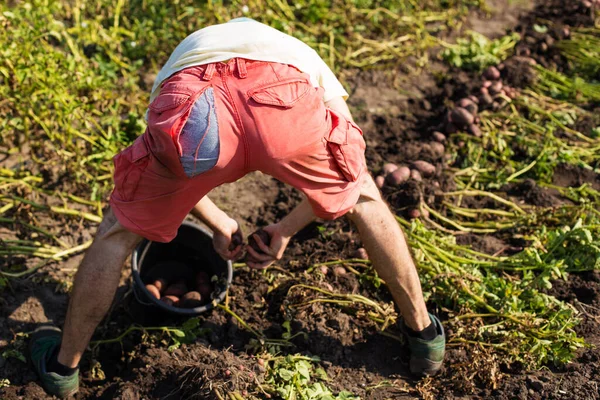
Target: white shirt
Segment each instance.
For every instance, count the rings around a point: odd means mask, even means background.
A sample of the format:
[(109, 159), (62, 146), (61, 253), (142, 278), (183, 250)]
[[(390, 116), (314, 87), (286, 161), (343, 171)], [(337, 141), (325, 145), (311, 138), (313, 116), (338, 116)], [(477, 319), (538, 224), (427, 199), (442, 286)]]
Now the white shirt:
[(320, 58), (316, 52), (303, 42), (268, 26), (248, 18), (238, 18), (223, 24), (206, 27), (191, 34), (182, 41), (173, 52), (157, 76), (152, 89), (151, 101), (158, 95), (161, 83), (175, 73), (188, 67), (224, 61), (237, 57), (254, 60), (273, 62), (292, 65), (303, 72), (309, 74), (313, 85), (324, 89), (324, 101), (328, 101), (335, 97), (340, 96), (347, 98), (348, 94), (326, 63)]

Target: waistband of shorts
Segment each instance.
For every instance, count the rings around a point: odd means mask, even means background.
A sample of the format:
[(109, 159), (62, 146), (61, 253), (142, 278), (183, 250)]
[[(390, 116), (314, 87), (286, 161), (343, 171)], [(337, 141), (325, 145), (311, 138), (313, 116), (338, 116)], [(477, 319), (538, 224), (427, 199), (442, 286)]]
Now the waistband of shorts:
[(241, 78), (245, 78), (248, 70), (264, 66), (273, 63), (268, 61), (254, 60), (237, 57), (221, 62), (217, 62), (189, 67), (182, 70), (182, 72), (191, 73), (198, 76), (200, 78), (206, 80), (210, 80), (215, 73), (221, 76), (232, 75), (235, 73)]

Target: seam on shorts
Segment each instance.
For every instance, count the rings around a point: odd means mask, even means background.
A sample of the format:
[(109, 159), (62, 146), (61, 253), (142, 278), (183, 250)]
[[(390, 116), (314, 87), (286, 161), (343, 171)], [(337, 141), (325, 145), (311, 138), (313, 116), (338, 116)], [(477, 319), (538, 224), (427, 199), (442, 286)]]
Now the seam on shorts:
[(275, 75), (280, 82), (281, 78), (280, 75), (276, 72), (273, 66), (273, 63), (269, 63), (269, 65)]
[[(120, 207), (116, 205), (116, 203), (111, 199), (110, 203), (109, 201), (110, 206), (115, 208), (119, 210), (120, 215), (121, 215), (132, 225), (136, 227), (139, 232), (143, 233), (147, 233), (147, 231), (141, 228), (128, 217), (126, 215)], [(118, 221), (118, 215), (117, 217), (116, 215), (117, 219)], [(140, 235), (144, 237), (146, 236), (142, 235)]]
[(222, 75), (221, 78), (226, 92), (231, 102), (233, 110), (234, 117), (236, 124), (240, 130), (244, 147), (244, 170), (247, 171), (249, 164), (249, 150), (248, 139), (237, 108), (226, 81), (225, 76)]
[[(349, 192), (344, 198), (340, 206), (335, 213), (335, 215), (334, 219), (339, 217), (338, 214), (340, 214), (340, 210), (342, 209), (342, 205), (345, 204), (346, 200), (350, 197), (350, 194), (353, 194), (356, 189), (356, 188), (351, 189)], [(357, 178), (357, 180), (353, 182), (349, 182), (349, 183), (353, 183), (357, 184), (354, 186), (358, 186), (359, 181)], [(350, 211), (356, 204), (356, 203), (349, 208)], [(360, 188), (359, 190), (359, 199), (360, 197)], [(358, 177), (362, 177), (362, 173), (361, 175)]]

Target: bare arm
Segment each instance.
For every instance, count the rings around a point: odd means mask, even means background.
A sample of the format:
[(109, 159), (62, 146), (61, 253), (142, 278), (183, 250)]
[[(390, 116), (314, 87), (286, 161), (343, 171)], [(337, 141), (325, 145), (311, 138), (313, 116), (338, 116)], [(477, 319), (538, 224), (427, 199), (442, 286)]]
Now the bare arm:
[(282, 236), (290, 238), (310, 223), (316, 219), (311, 206), (307, 199), (305, 199), (287, 215), (277, 223), (278, 229)]
[(205, 195), (194, 207), (190, 212), (207, 225), (214, 232), (213, 241), (214, 248), (224, 259), (235, 259), (241, 254), (243, 241), (243, 236), (238, 223), (219, 208)]
[(219, 208), (206, 196), (197, 203), (191, 211), (192, 215), (198, 218), (203, 222), (214, 232), (223, 232), (231, 229), (232, 221), (235, 223), (226, 213)]
[(262, 252), (258, 252), (248, 245), (246, 249), (249, 255), (247, 262), (248, 266), (259, 269), (265, 268), (281, 258), (292, 236), (316, 219), (308, 200), (304, 199), (299, 205), (277, 223), (263, 228), (269, 235), (271, 239), (269, 246), (262, 242), (258, 234), (253, 237)]

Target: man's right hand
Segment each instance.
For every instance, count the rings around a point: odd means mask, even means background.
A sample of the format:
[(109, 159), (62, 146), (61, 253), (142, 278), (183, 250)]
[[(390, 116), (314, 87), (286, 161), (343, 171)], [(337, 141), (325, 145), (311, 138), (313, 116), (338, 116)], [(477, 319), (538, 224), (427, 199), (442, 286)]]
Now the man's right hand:
[(229, 218), (229, 220), (220, 227), (220, 229), (215, 231), (213, 235), (213, 246), (219, 255), (226, 260), (235, 260), (240, 257), (243, 249), (243, 236), (238, 223), (233, 219)]

